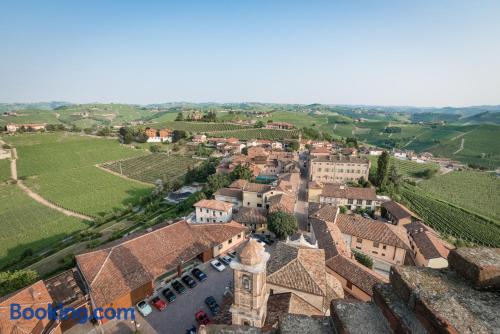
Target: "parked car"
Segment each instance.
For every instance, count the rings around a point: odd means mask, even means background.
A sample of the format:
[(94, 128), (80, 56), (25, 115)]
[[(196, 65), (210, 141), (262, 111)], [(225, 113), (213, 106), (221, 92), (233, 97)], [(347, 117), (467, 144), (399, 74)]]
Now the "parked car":
[(223, 263), (225, 265), (229, 265), (231, 263), (232, 259), (232, 258), (226, 255), (226, 256), (219, 257), (219, 261)]
[(186, 330), (186, 334), (196, 334), (197, 331), (196, 326), (195, 326), (191, 327), (192, 328)]
[(167, 305), (160, 297), (156, 296), (151, 300), (151, 304), (160, 311), (162, 311), (166, 309)]
[(140, 313), (145, 317), (152, 313), (152, 309), (150, 305), (145, 301), (143, 300), (144, 301), (140, 301), (136, 306)]
[(205, 299), (205, 303), (209, 308), (211, 311), (213, 315), (218, 315), (216, 314), (220, 313), (220, 307), (213, 296), (210, 296)]
[(194, 288), (197, 284), (195, 280), (191, 277), (188, 275), (186, 275), (182, 277), (182, 282), (183, 282), (190, 288)]
[(186, 292), (186, 288), (177, 280), (176, 280), (172, 282), (172, 286), (178, 293), (183, 294)]
[(198, 325), (206, 325), (211, 323), (211, 321), (207, 314), (202, 310), (200, 310), (195, 314), (195, 318), (198, 323)]
[(222, 263), (217, 260), (214, 260), (210, 262), (211, 266), (217, 270), (217, 271), (221, 272), (226, 269), (225, 268), (225, 267)]
[(162, 291), (162, 293), (165, 298), (169, 303), (173, 302), (176, 298), (176, 296), (171, 289), (167, 288), (166, 289)]
[(267, 245), (271, 245), (275, 242), (271, 239), (266, 237), (260, 237), (259, 239), (264, 243)]
[(207, 275), (202, 271), (198, 268), (194, 268), (191, 272), (192, 275), (201, 282), (207, 279)]

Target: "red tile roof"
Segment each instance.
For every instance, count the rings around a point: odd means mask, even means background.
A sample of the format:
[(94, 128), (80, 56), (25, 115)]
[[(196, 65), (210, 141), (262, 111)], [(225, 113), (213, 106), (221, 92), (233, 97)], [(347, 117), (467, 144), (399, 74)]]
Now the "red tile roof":
[(233, 221), (223, 224), (189, 224), (185, 221), (181, 221), (127, 240), (110, 247), (75, 256), (78, 266), (90, 288), (94, 300), (97, 306), (102, 306), (111, 303), (117, 299), (146, 284), (167, 271), (174, 269), (183, 261), (187, 261), (229, 239), (245, 231), (245, 227), (238, 223)]
[(375, 189), (371, 188), (350, 187), (346, 187), (341, 185), (335, 184), (324, 184), (322, 192), (320, 196), (326, 197), (339, 198), (353, 199), (370, 200), (377, 200)]
[(336, 223), (343, 234), (346, 234), (392, 246), (408, 250), (410, 249), (408, 239), (404, 227), (396, 226), (386, 223), (369, 219), (356, 215), (337, 214)]
[(227, 202), (216, 200), (203, 199), (194, 204), (194, 207), (199, 207), (214, 210), (226, 212), (230, 210), (233, 206), (233, 204)]

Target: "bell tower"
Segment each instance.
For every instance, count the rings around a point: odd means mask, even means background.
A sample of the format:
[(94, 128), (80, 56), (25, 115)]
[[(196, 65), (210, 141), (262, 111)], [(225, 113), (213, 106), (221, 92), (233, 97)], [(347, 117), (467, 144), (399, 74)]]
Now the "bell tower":
[(270, 255), (265, 250), (256, 240), (250, 239), (241, 251), (238, 259), (231, 262), (230, 266), (234, 271), (234, 301), (230, 310), (232, 314), (232, 324), (239, 325), (246, 325), (260, 328), (264, 325), (267, 312), (267, 301), (269, 296), (266, 285), (266, 265)]

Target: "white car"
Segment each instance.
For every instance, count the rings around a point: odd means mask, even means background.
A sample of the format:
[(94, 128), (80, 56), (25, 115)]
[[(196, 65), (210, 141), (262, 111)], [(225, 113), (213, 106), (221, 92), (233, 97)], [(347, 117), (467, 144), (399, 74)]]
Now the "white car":
[(217, 260), (214, 260), (210, 262), (211, 266), (217, 270), (217, 271), (222, 272), (226, 268), (221, 262)]
[(143, 300), (144, 301), (140, 301), (136, 306), (140, 313), (145, 317), (149, 315), (153, 311), (151, 307), (147, 302)]

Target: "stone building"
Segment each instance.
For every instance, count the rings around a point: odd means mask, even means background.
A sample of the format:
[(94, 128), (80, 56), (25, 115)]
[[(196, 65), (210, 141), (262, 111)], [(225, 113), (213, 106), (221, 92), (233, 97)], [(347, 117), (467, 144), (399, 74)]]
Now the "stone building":
[(365, 158), (364, 158), (337, 154), (323, 157), (311, 158), (309, 165), (309, 177), (310, 181), (317, 181), (325, 183), (344, 183), (350, 181), (357, 181), (362, 177), (366, 180), (368, 180), (370, 165), (370, 161)]

